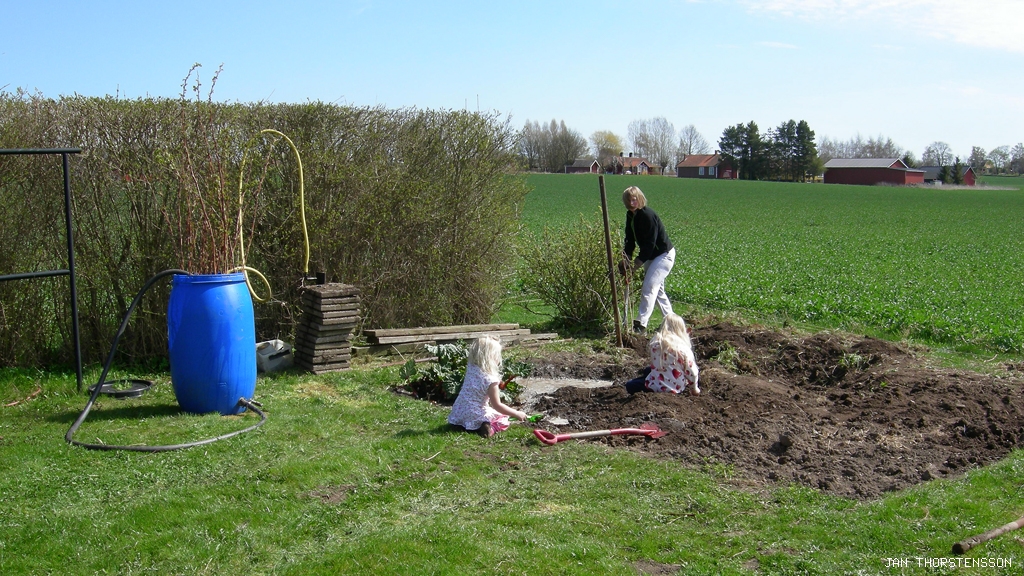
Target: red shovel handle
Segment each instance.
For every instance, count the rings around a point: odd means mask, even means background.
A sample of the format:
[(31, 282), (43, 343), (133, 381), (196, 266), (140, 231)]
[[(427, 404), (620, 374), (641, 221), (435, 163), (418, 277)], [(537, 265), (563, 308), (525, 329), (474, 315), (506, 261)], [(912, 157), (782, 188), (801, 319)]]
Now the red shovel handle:
[(547, 445), (553, 445), (562, 441), (574, 438), (588, 438), (611, 435), (642, 435), (654, 438), (658, 438), (666, 434), (655, 426), (646, 426), (639, 428), (629, 428), (583, 432), (566, 434), (555, 434), (544, 430), (536, 429), (532, 433), (543, 443)]

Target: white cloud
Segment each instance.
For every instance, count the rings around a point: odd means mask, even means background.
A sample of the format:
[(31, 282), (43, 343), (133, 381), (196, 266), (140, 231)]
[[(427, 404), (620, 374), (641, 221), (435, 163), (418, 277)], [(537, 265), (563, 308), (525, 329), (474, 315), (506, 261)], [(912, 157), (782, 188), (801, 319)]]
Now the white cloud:
[(958, 86), (957, 91), (962, 95), (974, 99), (980, 96), (985, 96), (985, 90), (979, 87), (967, 85), (965, 86)]
[(760, 45), (771, 48), (784, 49), (797, 49), (798, 47), (792, 44), (785, 43), (781, 42), (769, 41), (764, 41), (759, 43)]
[(738, 0), (752, 11), (776, 13), (783, 16), (816, 21), (842, 21), (847, 20), (874, 21), (884, 18), (921, 34), (970, 46), (1024, 53), (1024, 3), (1019, 0), (987, 0), (981, 3), (974, 0)]

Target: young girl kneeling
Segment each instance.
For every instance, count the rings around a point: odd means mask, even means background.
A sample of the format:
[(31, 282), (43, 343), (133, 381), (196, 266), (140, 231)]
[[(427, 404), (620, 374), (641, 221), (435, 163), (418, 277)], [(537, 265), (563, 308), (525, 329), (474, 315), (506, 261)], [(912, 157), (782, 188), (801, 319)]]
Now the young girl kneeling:
[(448, 418), (449, 424), (471, 431), (477, 431), (485, 437), (509, 428), (509, 416), (525, 421), (529, 417), (524, 413), (501, 403), (499, 390), (502, 346), (498, 339), (490, 336), (484, 336), (475, 340), (469, 347), (467, 369), (462, 387)]
[(644, 391), (679, 393), (688, 388), (690, 395), (696, 396), (700, 394), (698, 383), (699, 372), (695, 359), (689, 334), (685, 322), (681, 316), (671, 313), (666, 315), (663, 322), (649, 343), (650, 357), (650, 366), (645, 375), (626, 382), (625, 386), (629, 393)]

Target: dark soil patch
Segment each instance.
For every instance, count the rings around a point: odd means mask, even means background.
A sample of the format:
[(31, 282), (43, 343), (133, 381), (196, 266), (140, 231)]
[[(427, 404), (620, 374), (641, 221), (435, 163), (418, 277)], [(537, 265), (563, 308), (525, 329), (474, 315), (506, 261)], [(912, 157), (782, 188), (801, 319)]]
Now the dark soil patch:
[(850, 498), (868, 499), (935, 478), (954, 477), (971, 468), (1001, 459), (1024, 440), (1024, 400), (1019, 373), (1007, 379), (965, 371), (927, 367), (912, 351), (887, 341), (823, 333), (805, 337), (723, 323), (694, 329), (694, 346), (701, 372), (701, 397), (651, 393), (628, 395), (619, 384), (635, 375), (647, 360), (637, 353), (635, 360), (612, 362), (611, 357), (589, 356), (585, 358), (564, 353), (532, 359), (534, 375), (610, 379), (617, 384), (607, 388), (581, 389), (566, 387), (538, 401), (536, 410), (567, 419), (570, 425), (548, 429), (561, 432), (637, 426), (650, 421), (668, 433), (659, 439), (619, 436), (595, 440), (677, 460), (693, 466), (726, 465), (738, 479), (760, 483), (795, 483)]
[(318, 499), (327, 504), (339, 504), (345, 501), (350, 493), (354, 492), (356, 488), (354, 485), (343, 485), (333, 486), (330, 485), (326, 486), (322, 486), (305, 494), (308, 497)]

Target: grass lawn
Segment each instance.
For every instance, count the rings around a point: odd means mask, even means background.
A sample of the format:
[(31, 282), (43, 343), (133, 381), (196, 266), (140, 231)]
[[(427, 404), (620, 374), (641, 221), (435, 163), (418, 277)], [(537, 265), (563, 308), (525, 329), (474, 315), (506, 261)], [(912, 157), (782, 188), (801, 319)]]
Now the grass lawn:
[[(261, 376), (256, 391), (270, 418), (259, 430), (203, 447), (158, 454), (91, 451), (67, 445), (62, 437), (87, 400), (75, 391), (74, 376), (14, 370), (0, 371), (0, 571), (4, 574), (639, 574), (821, 574), (907, 574), (1014, 573), (1024, 564), (1021, 542), (1012, 533), (974, 549), (966, 557), (1012, 565), (1012, 570), (969, 571), (929, 568), (948, 556), (952, 543), (1014, 520), (1024, 511), (1024, 453), (957, 479), (936, 481), (869, 503), (844, 500), (797, 487), (764, 488), (736, 483), (726, 465), (694, 469), (585, 441), (544, 447), (522, 426), (488, 439), (446, 429), (447, 408), (395, 394), (389, 388), (398, 381), (397, 367), (360, 367), (344, 373), (320, 376), (292, 374)], [(184, 442), (219, 435), (254, 423), (256, 418), (180, 415), (166, 374), (154, 374), (155, 389), (138, 400), (101, 399), (75, 438), (119, 444)], [(894, 571), (890, 558), (906, 562), (907, 567)]]

